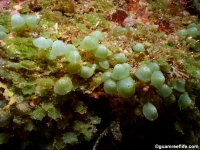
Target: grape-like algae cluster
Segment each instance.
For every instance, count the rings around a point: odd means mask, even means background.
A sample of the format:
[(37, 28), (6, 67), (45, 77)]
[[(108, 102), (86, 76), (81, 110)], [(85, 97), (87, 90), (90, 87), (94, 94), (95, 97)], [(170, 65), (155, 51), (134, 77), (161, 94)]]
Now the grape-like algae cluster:
[[(108, 79), (110, 80), (102, 80), (104, 83), (104, 89), (106, 93), (110, 94), (114, 94), (117, 92), (123, 97), (129, 97), (133, 95), (135, 90), (135, 85), (134, 81), (130, 76), (130, 72), (133, 68), (128, 64), (126, 63), (127, 59), (123, 53), (118, 53), (114, 54), (104, 45), (99, 43), (103, 41), (104, 37), (100, 31), (94, 31), (88, 36), (84, 37), (84, 39), (80, 42), (80, 46), (79, 50), (75, 46), (71, 44), (65, 44), (62, 40), (57, 40), (53, 42), (51, 39), (47, 39), (44, 37), (40, 37), (33, 40), (33, 44), (39, 49), (37, 50), (42, 50), (45, 52), (45, 56), (49, 61), (54, 60), (58, 57), (62, 57), (59, 59), (63, 59), (63, 65), (66, 65), (66, 72), (71, 75), (76, 74), (85, 79), (91, 78), (96, 70), (105, 73), (108, 69), (111, 73)], [(72, 81), (74, 79), (66, 78), (65, 76), (65, 80), (60, 78), (55, 84), (54, 88), (54, 92), (61, 95), (64, 95), (70, 92), (73, 88)], [(94, 58), (94, 64), (85, 65), (84, 66), (85, 62), (81, 60), (81, 55), (79, 51), (84, 51), (81, 53), (88, 53), (88, 52), (92, 54)], [(113, 69), (110, 66), (110, 59), (114, 58), (119, 64), (115, 65)], [(67, 92), (61, 92), (62, 90)]]
[[(157, 19), (157, 25), (151, 24), (155, 18), (148, 17), (152, 22), (145, 21), (146, 14), (137, 18), (130, 15), (121, 22), (121, 15), (115, 15), (119, 10), (109, 16), (101, 15), (106, 11), (110, 13), (114, 7), (111, 3), (100, 0), (88, 2), (77, 2), (71, 1), (59, 2), (51, 1), (51, 6), (46, 0), (38, 2), (43, 8), (42, 12), (32, 13), (25, 9), (18, 13), (4, 18), (0, 23), (0, 75), (1, 79), (0, 84), (0, 144), (17, 145), (12, 141), (17, 139), (23, 149), (27, 149), (31, 145), (35, 144), (44, 149), (72, 149), (85, 141), (97, 140), (92, 149), (98, 149), (99, 140), (108, 133), (117, 142), (123, 142), (129, 139), (140, 139), (134, 134), (141, 131), (140, 126), (155, 125), (165, 120), (169, 130), (179, 135), (180, 141), (189, 144), (197, 144), (199, 140), (200, 116), (199, 89), (200, 80), (199, 49), (200, 26), (198, 22), (191, 23), (189, 18), (182, 19), (189, 24), (185, 27), (176, 22), (177, 27), (173, 24), (169, 26)], [(157, 12), (162, 9), (162, 5), (171, 5), (166, 3), (146, 2), (150, 5), (147, 9), (157, 11), (153, 16), (160, 18), (161, 13)], [(82, 9), (75, 11), (75, 6), (81, 3), (88, 10)], [(141, 5), (137, 1), (133, 4)], [(171, 28), (176, 31), (174, 34)], [(132, 9), (137, 7), (129, 7)]]

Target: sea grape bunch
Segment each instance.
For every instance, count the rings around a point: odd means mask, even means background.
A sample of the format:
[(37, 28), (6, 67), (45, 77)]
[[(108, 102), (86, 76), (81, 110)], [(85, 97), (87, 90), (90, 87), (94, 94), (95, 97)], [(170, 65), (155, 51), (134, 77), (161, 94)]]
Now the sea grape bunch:
[(177, 34), (178, 34), (182, 42), (183, 41), (187, 43), (185, 44), (189, 45), (187, 46), (194, 50), (196, 51), (200, 51), (200, 44), (199, 40), (200, 36), (200, 24), (198, 24), (192, 23), (188, 25), (186, 29), (183, 29), (179, 30)]
[(12, 29), (17, 29), (25, 26), (26, 25), (29, 27), (34, 29), (37, 28), (37, 17), (32, 15), (26, 15), (22, 16), (19, 14), (13, 14), (11, 17), (11, 23)]
[[(39, 37), (33, 40), (33, 45), (39, 49), (46, 53), (45, 55), (49, 61), (53, 61), (57, 59), (64, 58), (67, 72), (71, 74), (77, 74), (84, 79), (88, 79), (92, 77), (94, 73), (97, 66), (99, 70), (104, 71), (110, 68), (110, 59), (116, 60), (116, 64), (110, 73), (110, 75), (104, 80), (103, 78), (104, 86), (103, 84), (104, 89), (107, 94), (113, 94), (117, 92), (123, 97), (129, 97), (133, 95), (135, 90), (135, 84), (134, 80), (130, 76), (130, 72), (133, 68), (128, 64), (126, 63), (127, 59), (125, 55), (121, 53), (117, 53), (113, 55), (113, 54), (106, 46), (100, 43), (104, 40), (101, 31), (93, 31), (90, 35), (85, 37), (80, 43), (80, 47), (76, 48), (73, 44), (67, 44), (60, 40), (55, 40), (54, 42), (50, 39), (43, 37)], [(86, 53), (91, 53), (96, 63), (87, 65), (88, 62), (84, 62), (81, 58), (80, 50)], [(54, 90), (56, 93), (61, 95), (66, 94), (72, 90), (71, 88), (65, 92), (59, 92), (60, 90), (57, 91), (57, 86), (60, 86), (59, 81), (62, 79), (59, 79), (55, 85)], [(70, 87), (74, 85), (70, 85)]]
[(165, 82), (165, 78), (163, 74), (160, 70), (160, 68), (158, 64), (156, 63), (151, 62), (146, 64), (145, 64), (139, 67), (136, 71), (135, 76), (140, 80), (144, 82), (149, 82), (150, 80), (151, 84), (152, 85), (157, 89), (160, 89), (164, 83)]
[(112, 94), (111, 95), (117, 92), (119, 93), (119, 95), (126, 98), (132, 96), (134, 94), (135, 90), (135, 81), (130, 77), (130, 73), (131, 69), (132, 69), (130, 65), (126, 63), (122, 63), (124, 64), (116, 64), (112, 72), (108, 72), (110, 71), (104, 72), (101, 76), (101, 78), (104, 83), (103, 87), (105, 92), (108, 94)]

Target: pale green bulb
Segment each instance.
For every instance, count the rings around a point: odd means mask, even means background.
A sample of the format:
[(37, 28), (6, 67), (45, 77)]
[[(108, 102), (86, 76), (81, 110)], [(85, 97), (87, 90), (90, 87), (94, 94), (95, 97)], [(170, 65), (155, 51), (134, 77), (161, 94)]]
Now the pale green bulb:
[(68, 60), (69, 62), (74, 63), (79, 63), (81, 61), (81, 57), (78, 51), (72, 51), (69, 53)]
[(24, 18), (20, 16), (22, 15), (18, 14), (14, 14), (13, 16), (12, 14), (11, 21), (11, 25), (13, 29), (22, 27), (23, 25), (24, 27), (25, 22)]
[(99, 44), (96, 50), (93, 51), (94, 56), (98, 58), (103, 58), (107, 57), (108, 53), (108, 49), (106, 48), (107, 47), (101, 44)]
[(197, 36), (198, 31), (196, 27), (192, 27), (187, 29), (188, 36), (190, 36), (194, 38)]
[(198, 28), (196, 27), (198, 27), (197, 24), (193, 23), (192, 23), (188, 25), (187, 28), (188, 29), (194, 27)]
[(134, 94), (135, 90), (135, 83), (133, 79), (129, 76), (130, 77), (128, 77), (117, 82), (117, 90), (120, 96), (121, 94), (121, 96), (126, 98), (132, 96)]
[(9, 31), (5, 28), (3, 27), (5, 26), (0, 25), (0, 31), (2, 31), (6, 33)]
[(97, 65), (96, 64), (92, 64), (91, 67), (93, 70), (97, 69)]
[(152, 73), (155, 71), (160, 71), (160, 68), (158, 64), (156, 63), (151, 62), (147, 64), (146, 64), (149, 69), (150, 69)]
[(90, 36), (86, 36), (80, 43), (80, 47), (83, 49), (88, 50), (92, 50), (97, 49), (97, 48), (99, 44), (98, 43), (98, 39), (96, 37)]
[(148, 119), (149, 121), (153, 121), (157, 119), (158, 118), (158, 114), (157, 110), (155, 106), (149, 102), (147, 103), (143, 106), (143, 114), (147, 120)]
[(165, 82), (165, 78), (161, 71), (157, 71), (153, 72), (153, 73), (151, 77), (151, 84), (157, 88), (160, 89), (158, 88), (162, 88), (161, 87), (164, 83)]
[(132, 69), (131, 65), (127, 63), (123, 63), (123, 65), (128, 69), (129, 73)]
[(51, 47), (53, 43), (52, 39), (48, 38), (47, 41), (49, 42), (50, 46)]
[(51, 48), (49, 59), (53, 60), (56, 59), (57, 56), (60, 56), (69, 54), (70, 50), (69, 50), (64, 42), (60, 40), (55, 40), (57, 41), (54, 41), (52, 45), (52, 50)]
[(104, 82), (109, 79), (111, 78), (111, 72), (109, 71), (105, 72), (101, 75), (101, 80)]
[(170, 82), (170, 83), (173, 88), (174, 89), (180, 92), (185, 92), (185, 81), (183, 80), (178, 80), (172, 79)]
[(66, 46), (69, 51), (77, 51), (76, 47), (72, 44), (67, 44)]
[(116, 53), (118, 54), (114, 54), (113, 57), (119, 62), (124, 63), (128, 60), (127, 59), (125, 55), (121, 53)]
[(179, 104), (180, 109), (185, 109), (189, 106), (190, 106), (192, 102), (190, 98), (187, 93), (182, 93), (184, 94), (181, 94), (178, 101), (178, 106)]
[(101, 32), (99, 31), (95, 31), (91, 33), (91, 37), (92, 36), (99, 40), (100, 41), (104, 41), (104, 38)]
[(147, 82), (151, 80), (151, 77), (152, 73), (150, 69), (145, 65), (143, 65), (139, 67), (135, 73), (136, 77), (140, 80), (144, 82)]
[(67, 70), (70, 74), (74, 74), (78, 73), (81, 69), (81, 67), (80, 63), (69, 63), (67, 66)]
[(27, 25), (32, 28), (36, 28), (37, 26), (37, 20), (36, 16), (28, 15), (23, 17), (24, 18)]
[(141, 52), (145, 51), (145, 49), (143, 45), (144, 44), (138, 43), (134, 46), (133, 45), (133, 50), (137, 52)]
[(159, 96), (163, 97), (167, 97), (170, 96), (171, 92), (172, 94), (172, 90), (168, 85), (164, 84), (163, 84), (160, 89), (156, 90), (156, 92), (157, 92)]
[(108, 94), (112, 94), (116, 93), (117, 89), (117, 85), (115, 81), (111, 79), (109, 79), (105, 81), (103, 87), (104, 91)]
[(115, 65), (115, 66), (111, 75), (111, 77), (115, 80), (121, 80), (129, 76), (129, 70), (126, 68), (128, 67), (126, 67), (122, 64), (119, 64)]
[(178, 31), (178, 35), (181, 37), (187, 36), (188, 35), (187, 30), (183, 29)]
[(2, 40), (6, 38), (7, 38), (7, 34), (3, 31), (0, 31), (0, 40)]
[(43, 37), (38, 37), (40, 38), (33, 39), (33, 43), (34, 45), (35, 46), (41, 49), (45, 49), (49, 48), (52, 44), (52, 40), (51, 42), (50, 39), (47, 39)]
[(80, 75), (81, 77), (87, 79), (85, 78), (90, 78), (94, 73), (94, 69), (91, 68), (86, 66), (82, 66), (80, 71)]
[(110, 56), (113, 55), (113, 52), (108, 49), (108, 55), (106, 56)]
[(103, 69), (108, 69), (109, 67), (110, 66), (108, 61), (106, 60), (102, 61), (100, 61), (99, 64)]
[(68, 77), (64, 77), (60, 78), (55, 84), (54, 87), (54, 91), (55, 93), (60, 95), (64, 95), (68, 93), (73, 89), (73, 85), (71, 79)]

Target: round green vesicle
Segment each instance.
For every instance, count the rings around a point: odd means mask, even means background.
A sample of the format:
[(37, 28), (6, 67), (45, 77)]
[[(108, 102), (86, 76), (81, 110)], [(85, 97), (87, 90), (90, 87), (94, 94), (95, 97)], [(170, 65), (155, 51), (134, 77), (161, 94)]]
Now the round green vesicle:
[(69, 53), (68, 60), (69, 62), (74, 63), (79, 63), (81, 61), (81, 57), (78, 51), (72, 51)]
[(70, 50), (69, 50), (64, 42), (60, 40), (57, 40), (53, 42), (52, 47), (52, 51), (51, 49), (49, 59), (53, 60), (56, 59), (57, 56), (60, 56), (69, 54)]
[(101, 80), (104, 82), (109, 79), (111, 78), (111, 72), (109, 71), (105, 72), (101, 75)]
[(117, 85), (115, 81), (111, 79), (109, 79), (105, 81), (103, 85), (103, 87), (104, 91), (108, 94), (112, 94), (116, 93), (117, 89)]
[(74, 74), (78, 73), (81, 69), (81, 67), (80, 63), (69, 63), (67, 66), (67, 70), (70, 74)]
[(194, 27), (198, 28), (198, 25), (195, 23), (190, 23), (187, 27), (187, 29)]
[(7, 38), (7, 34), (3, 31), (0, 31), (0, 40), (2, 40), (6, 38)]
[(144, 44), (138, 43), (134, 46), (133, 45), (133, 50), (137, 52), (141, 52), (145, 51), (145, 49), (143, 45)]
[(128, 60), (127, 59), (125, 55), (121, 53), (116, 53), (118, 54), (114, 54), (113, 57), (119, 62), (124, 63)]
[(185, 109), (190, 105), (191, 105), (192, 102), (190, 98), (187, 93), (182, 93), (184, 94), (181, 94), (178, 101), (178, 106), (179, 104), (180, 109)]
[(198, 31), (196, 27), (192, 27), (187, 29), (188, 36), (190, 36), (194, 38), (197, 36)]
[(115, 80), (121, 80), (129, 76), (129, 70), (126, 68), (128, 67), (126, 67), (122, 64), (119, 64), (115, 65), (115, 66), (111, 75), (111, 77)]
[(89, 50), (93, 50), (97, 48), (99, 44), (98, 43), (98, 39), (95, 37), (91, 36), (87, 36), (80, 42), (80, 46), (82, 49)]
[(185, 92), (185, 81), (183, 80), (178, 80), (172, 79), (170, 82), (170, 83), (173, 88), (174, 89), (180, 92)]
[(129, 73), (132, 69), (131, 65), (127, 63), (123, 63), (123, 65), (128, 69)]
[(94, 70), (91, 68), (86, 66), (82, 66), (80, 71), (80, 75), (81, 77), (87, 79), (85, 78), (89, 78), (94, 74)]
[(158, 64), (156, 63), (151, 62), (145, 65), (150, 69), (152, 73), (156, 71), (160, 71), (160, 68)]
[(69, 51), (77, 51), (76, 47), (72, 44), (67, 44), (66, 46)]
[(100, 41), (104, 41), (104, 38), (101, 32), (99, 31), (95, 31), (91, 33), (91, 37), (92, 36), (99, 40)]
[(151, 84), (157, 88), (160, 89), (158, 88), (162, 88), (161, 87), (164, 83), (165, 82), (165, 78), (161, 71), (157, 71), (153, 72), (153, 73), (151, 77)]
[(64, 95), (68, 93), (73, 89), (73, 85), (71, 79), (68, 77), (64, 77), (60, 78), (55, 84), (54, 87), (54, 91), (55, 93), (60, 95)]
[(110, 56), (113, 55), (113, 52), (108, 49), (108, 55), (106, 56)]
[(128, 77), (117, 82), (117, 91), (119, 94), (120, 95), (123, 97), (127, 98), (133, 95), (135, 91), (135, 83), (133, 79), (129, 76), (130, 77)]
[(161, 86), (162, 87), (155, 91), (157, 92), (159, 96), (164, 97), (168, 97), (172, 92), (172, 90), (168, 85), (164, 84)]
[(37, 26), (37, 20), (36, 16), (31, 15), (27, 15), (22, 18), (24, 18), (27, 25), (32, 28), (36, 28)]
[(181, 30), (179, 30), (177, 34), (181, 37), (187, 36), (188, 35), (187, 30), (183, 29)]
[(38, 37), (40, 38), (33, 39), (33, 44), (37, 47), (41, 49), (45, 49), (49, 48), (52, 44), (50, 40), (51, 39), (47, 39), (43, 37)]
[(95, 51), (93, 52), (95, 57), (99, 58), (103, 58), (107, 57), (108, 53), (108, 49), (106, 48), (107, 47), (101, 44), (99, 44), (97, 48), (98, 49), (93, 50)]
[(11, 25), (13, 29), (18, 28), (19, 28), (25, 25), (25, 21), (23, 17), (22, 18), (20, 14), (14, 14), (13, 16), (12, 14), (11, 21)]
[(148, 119), (149, 121), (153, 121), (157, 119), (158, 118), (158, 114), (157, 110), (155, 106), (149, 102), (147, 103), (143, 106), (143, 114), (147, 120)]
[(100, 61), (99, 64), (103, 69), (108, 69), (109, 67), (110, 66), (108, 61), (106, 60), (102, 61)]
[(5, 26), (0, 25), (0, 31), (2, 31), (6, 33), (9, 31), (4, 27)]
[(143, 65), (139, 67), (135, 73), (136, 77), (140, 80), (144, 82), (147, 82), (151, 80), (151, 77), (152, 73), (150, 69), (145, 65)]

